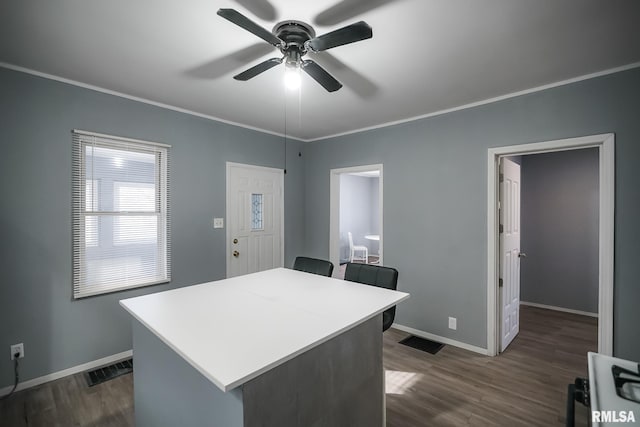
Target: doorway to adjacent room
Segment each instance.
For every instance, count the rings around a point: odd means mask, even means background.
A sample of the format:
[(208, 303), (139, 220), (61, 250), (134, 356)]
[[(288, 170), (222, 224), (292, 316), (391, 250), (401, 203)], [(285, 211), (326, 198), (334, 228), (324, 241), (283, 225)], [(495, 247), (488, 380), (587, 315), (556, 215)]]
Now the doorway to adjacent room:
[[(606, 134), (593, 136), (489, 149), (488, 164), (488, 306), (487, 351), (489, 355), (498, 355), (506, 346), (504, 340), (512, 339), (517, 327), (510, 331), (506, 329), (518, 324), (518, 319), (513, 319), (514, 311), (506, 303), (514, 304), (513, 297), (516, 293), (514, 283), (504, 283), (515, 276), (515, 269), (508, 270), (509, 265), (519, 264), (522, 254), (519, 247), (510, 248), (512, 263), (507, 263), (504, 259), (502, 248), (506, 248), (504, 234), (500, 232), (501, 224), (504, 231), (511, 232), (513, 227), (509, 226), (509, 230), (505, 230), (505, 212), (520, 212), (519, 201), (513, 206), (501, 206), (500, 203), (508, 203), (501, 194), (505, 189), (501, 177), (501, 165), (506, 163), (504, 159), (511, 156), (519, 156), (591, 148), (598, 149), (599, 200), (598, 213), (598, 313), (598, 352), (612, 355), (613, 315), (613, 271), (614, 195), (614, 134)], [(510, 204), (516, 203), (512, 199)], [(519, 278), (519, 267), (517, 271)]]
[(342, 277), (344, 273), (344, 267), (347, 262), (361, 262), (373, 264), (383, 264), (383, 169), (381, 164), (336, 169), (332, 169), (330, 173), (330, 260), (336, 267), (334, 271), (334, 277)]

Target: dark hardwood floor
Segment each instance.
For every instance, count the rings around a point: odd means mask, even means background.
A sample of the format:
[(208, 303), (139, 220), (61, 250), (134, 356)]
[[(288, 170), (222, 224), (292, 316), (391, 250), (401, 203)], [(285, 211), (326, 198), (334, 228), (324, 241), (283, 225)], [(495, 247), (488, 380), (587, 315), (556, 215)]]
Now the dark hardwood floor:
[[(387, 330), (384, 336), (384, 361), (387, 372), (387, 423), (388, 427), (435, 426), (563, 426), (565, 421), (566, 387), (577, 376), (587, 377), (587, 351), (597, 351), (597, 320), (593, 318), (523, 306), (521, 310), (521, 331), (509, 348), (499, 356), (492, 358), (450, 346), (433, 355), (397, 343), (408, 334), (394, 329)], [(20, 392), (0, 402), (0, 427), (42, 426), (81, 426), (100, 427), (133, 426), (133, 387), (131, 374), (122, 376), (89, 389), (81, 373)], [(588, 411), (578, 405), (576, 426), (587, 425)]]
[(0, 426), (7, 427), (45, 426), (50, 427), (84, 426), (91, 427), (108, 427), (133, 426), (133, 383), (131, 374), (121, 376), (93, 387), (88, 387), (82, 374), (77, 374), (19, 392), (0, 402)]
[[(504, 353), (497, 357), (487, 357), (448, 345), (435, 355), (420, 352), (396, 343), (408, 334), (391, 329), (384, 336), (384, 357), (386, 370), (417, 373), (417, 381), (403, 394), (387, 394), (387, 423), (388, 427), (418, 426), (565, 426), (566, 396), (567, 384), (572, 383), (576, 376), (587, 377), (587, 351), (597, 351), (597, 319), (589, 317), (530, 307), (521, 306), (521, 331)], [(587, 425), (589, 414), (587, 408), (579, 407), (576, 412), (576, 426)]]

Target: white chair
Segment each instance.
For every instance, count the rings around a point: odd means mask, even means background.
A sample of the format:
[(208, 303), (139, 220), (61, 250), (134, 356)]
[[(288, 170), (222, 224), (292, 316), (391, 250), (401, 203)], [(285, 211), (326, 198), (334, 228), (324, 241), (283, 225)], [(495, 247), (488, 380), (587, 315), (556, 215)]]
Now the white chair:
[[(350, 251), (349, 262), (360, 261), (365, 262), (363, 263), (368, 263), (368, 247), (359, 245), (354, 245), (353, 240), (352, 233), (348, 232), (349, 245)], [(364, 255), (360, 257), (356, 256), (356, 253), (362, 254)]]

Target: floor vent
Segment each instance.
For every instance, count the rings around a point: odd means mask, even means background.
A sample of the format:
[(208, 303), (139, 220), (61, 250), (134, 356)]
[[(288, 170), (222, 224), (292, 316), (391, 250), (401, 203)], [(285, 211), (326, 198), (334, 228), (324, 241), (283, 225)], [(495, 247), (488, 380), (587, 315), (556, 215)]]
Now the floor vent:
[(431, 354), (435, 354), (443, 348), (444, 344), (433, 341), (412, 335), (403, 339), (399, 343), (419, 350), (427, 352)]
[(102, 383), (122, 375), (130, 373), (133, 371), (133, 359), (128, 359), (84, 373), (87, 383), (89, 387)]

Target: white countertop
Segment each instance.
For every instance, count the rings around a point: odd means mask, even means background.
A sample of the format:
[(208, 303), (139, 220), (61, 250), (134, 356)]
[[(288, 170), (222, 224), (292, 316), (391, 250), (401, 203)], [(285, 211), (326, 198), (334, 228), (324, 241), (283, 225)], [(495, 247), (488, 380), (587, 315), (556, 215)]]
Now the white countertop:
[(408, 298), (409, 294), (282, 268), (252, 274), (123, 300), (119, 303), (134, 317), (214, 384), (226, 392), (363, 322), (390, 307)]

